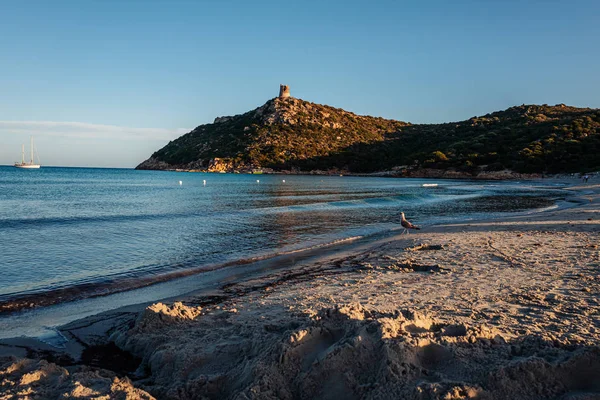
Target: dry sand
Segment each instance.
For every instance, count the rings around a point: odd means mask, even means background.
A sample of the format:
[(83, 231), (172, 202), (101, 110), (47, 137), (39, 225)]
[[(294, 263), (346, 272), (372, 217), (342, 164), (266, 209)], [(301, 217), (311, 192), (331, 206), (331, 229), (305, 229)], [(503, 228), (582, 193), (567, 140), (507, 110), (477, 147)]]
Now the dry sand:
[[(573, 208), (492, 221), (429, 227), (416, 234), (399, 235), (342, 258), (305, 265), (257, 279), (227, 285), (217, 292), (193, 295), (176, 302), (154, 304), (141, 312), (122, 310), (71, 323), (62, 331), (88, 353), (86, 367), (54, 358), (54, 362), (0, 357), (0, 399), (37, 398), (87, 398), (230, 399), (517, 399), (600, 399), (600, 187), (573, 188), (580, 204)], [(108, 338), (124, 351), (120, 357), (106, 357), (121, 350), (104, 346)], [(138, 368), (123, 368), (126, 361)], [(41, 357), (30, 350), (28, 356)]]

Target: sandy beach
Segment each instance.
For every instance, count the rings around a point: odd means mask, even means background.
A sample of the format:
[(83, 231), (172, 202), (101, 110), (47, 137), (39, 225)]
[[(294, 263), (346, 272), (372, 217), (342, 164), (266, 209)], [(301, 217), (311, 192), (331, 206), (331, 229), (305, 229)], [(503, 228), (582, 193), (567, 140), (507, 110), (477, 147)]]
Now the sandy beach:
[(600, 184), (568, 188), (573, 192), (569, 207), (503, 219), (424, 227), (421, 231), (395, 235), (358, 248), (340, 257), (330, 257), (258, 278), (229, 283), (212, 292), (203, 292), (142, 307), (128, 307), (77, 321), (60, 328), (68, 343), (61, 349), (23, 338), (0, 342), (0, 399), (28, 398), (143, 399), (338, 399), (600, 399)]

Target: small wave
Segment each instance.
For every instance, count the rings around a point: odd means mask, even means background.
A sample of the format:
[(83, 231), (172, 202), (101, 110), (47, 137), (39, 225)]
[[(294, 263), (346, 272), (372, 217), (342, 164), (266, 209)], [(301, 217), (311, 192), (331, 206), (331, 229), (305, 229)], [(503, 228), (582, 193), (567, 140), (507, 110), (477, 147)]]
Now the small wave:
[(352, 242), (365, 237), (364, 235), (358, 235), (360, 236), (355, 236), (344, 238), (339, 239), (324, 243), (317, 244), (307, 247), (301, 248), (285, 251), (274, 253), (264, 257), (269, 258), (284, 255), (288, 255), (308, 251), (332, 246), (344, 243)]
[(552, 205), (544, 207), (536, 208), (529, 210), (524, 211), (521, 213), (526, 214), (533, 214), (545, 212), (559, 209), (560, 207), (560, 205), (556, 204), (552, 204)]
[(422, 194), (408, 194), (395, 196), (375, 197), (361, 199), (338, 201), (311, 203), (296, 205), (277, 206), (257, 208), (237, 211), (241, 213), (251, 213), (272, 214), (290, 212), (298, 212), (315, 211), (332, 210), (341, 208), (354, 209), (380, 207), (387, 207), (393, 204), (402, 205), (407, 204), (414, 205), (457, 200), (479, 197), (483, 195), (479, 193), (459, 194), (449, 194), (445, 195), (428, 193)]
[(46, 225), (67, 225), (83, 223), (108, 222), (125, 222), (147, 220), (182, 217), (186, 217), (189, 215), (180, 213), (178, 214), (174, 213), (170, 214), (166, 213), (160, 214), (115, 215), (85, 216), (57, 217), (31, 218), (7, 219), (2, 219), (2, 228), (9, 228), (13, 229), (17, 228), (38, 227)]
[(161, 274), (136, 276), (127, 275), (113, 276), (112, 279), (94, 283), (82, 283), (49, 290), (43, 289), (28, 293), (14, 293), (0, 296), (0, 314), (9, 313), (31, 308), (40, 307), (94, 297), (105, 296), (144, 287), (163, 282), (201, 273), (232, 267), (250, 264), (277, 257), (307, 252), (355, 241), (365, 236), (351, 236), (300, 248), (273, 252), (218, 264), (212, 264), (179, 270)]

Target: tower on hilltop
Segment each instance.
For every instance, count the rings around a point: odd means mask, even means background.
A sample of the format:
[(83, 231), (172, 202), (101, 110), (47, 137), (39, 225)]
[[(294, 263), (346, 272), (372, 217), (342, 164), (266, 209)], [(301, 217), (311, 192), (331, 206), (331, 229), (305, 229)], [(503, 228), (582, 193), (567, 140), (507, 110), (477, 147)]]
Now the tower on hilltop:
[(290, 97), (290, 87), (287, 85), (280, 84), (279, 97), (281, 99), (287, 98)]

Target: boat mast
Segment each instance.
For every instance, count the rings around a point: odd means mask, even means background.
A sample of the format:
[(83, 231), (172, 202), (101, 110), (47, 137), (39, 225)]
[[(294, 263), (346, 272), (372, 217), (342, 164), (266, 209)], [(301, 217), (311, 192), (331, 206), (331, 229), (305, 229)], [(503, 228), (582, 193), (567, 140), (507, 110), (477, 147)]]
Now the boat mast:
[(31, 136), (31, 163), (33, 166), (34, 162), (33, 147), (33, 136)]
[(21, 164), (24, 164), (24, 144), (22, 144), (22, 160)]

